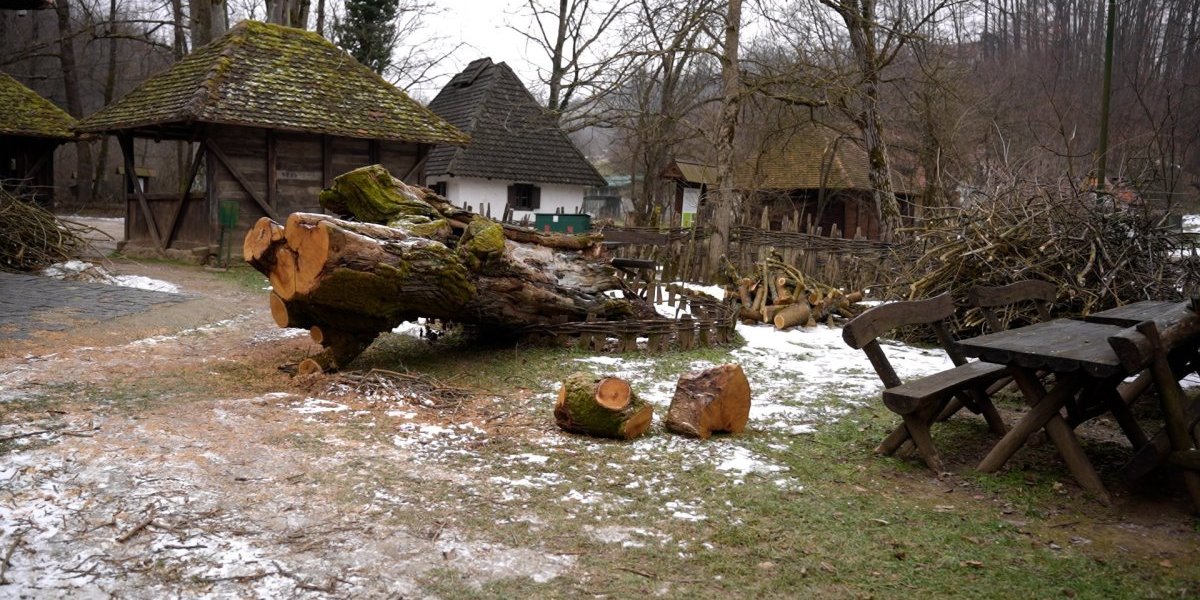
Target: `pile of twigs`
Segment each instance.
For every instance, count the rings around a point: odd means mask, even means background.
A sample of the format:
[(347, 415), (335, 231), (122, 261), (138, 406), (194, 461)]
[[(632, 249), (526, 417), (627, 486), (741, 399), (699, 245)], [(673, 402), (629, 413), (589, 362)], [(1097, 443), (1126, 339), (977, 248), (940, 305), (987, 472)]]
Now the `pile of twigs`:
[(5, 188), (0, 187), (0, 266), (0, 270), (12, 272), (26, 272), (37, 271), (49, 266), (78, 256), (89, 244), (81, 235), (90, 228), (61, 220), (50, 212), (31, 202), (22, 200)]
[(331, 382), (331, 387), (339, 387), (350, 390), (368, 400), (394, 402), (398, 401), (436, 409), (456, 409), (467, 399), (478, 394), (475, 390), (451, 385), (421, 374), (380, 369), (372, 369), (365, 372), (354, 372), (350, 371), (339, 373)]
[[(948, 292), (961, 304), (971, 287), (1002, 285), (1025, 279), (1042, 279), (1059, 285), (1056, 311), (1068, 314), (1086, 314), (1144, 299), (1180, 300), (1200, 282), (1200, 261), (1192, 254), (1183, 235), (1167, 226), (1164, 213), (1143, 206), (1120, 203), (1108, 196), (1081, 193), (1065, 196), (1042, 192), (1020, 201), (991, 201), (949, 210), (927, 221), (925, 229), (916, 233), (911, 250), (916, 257), (907, 276), (909, 298), (925, 298)], [(977, 326), (981, 316), (967, 313), (963, 326)]]

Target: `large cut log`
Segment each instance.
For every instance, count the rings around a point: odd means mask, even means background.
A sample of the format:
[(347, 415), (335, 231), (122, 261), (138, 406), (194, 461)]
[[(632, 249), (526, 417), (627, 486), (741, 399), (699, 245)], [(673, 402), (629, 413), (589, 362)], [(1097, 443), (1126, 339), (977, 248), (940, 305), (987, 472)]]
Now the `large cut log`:
[(562, 383), (554, 410), (555, 419), (559, 427), (566, 431), (595, 436), (629, 440), (641, 436), (649, 427), (652, 420), (652, 407), (640, 399), (625, 380), (614, 377), (595, 377), (587, 373), (574, 373)]
[(751, 402), (749, 384), (742, 368), (737, 364), (727, 364), (705, 370), (690, 372), (680, 378), (666, 417), (665, 425), (668, 430), (688, 436), (706, 439), (714, 432), (740, 433), (744, 430), (748, 421)]
[(272, 287), (271, 314), (281, 327), (321, 328), (328, 352), (319, 362), (322, 369), (342, 368), (380, 333), (420, 317), (474, 325), (480, 330), (505, 333), (587, 319), (590, 313), (602, 320), (658, 318), (652, 306), (640, 298), (613, 298), (606, 292), (623, 289), (610, 264), (597, 257), (599, 236), (551, 235), (501, 224), (452, 205), (427, 189), (406, 185), (377, 165), (342, 174), (319, 197), (324, 208), (355, 220), (311, 213), (293, 213), (283, 225), (264, 217), (248, 232), (242, 249), (245, 260), (268, 277)]

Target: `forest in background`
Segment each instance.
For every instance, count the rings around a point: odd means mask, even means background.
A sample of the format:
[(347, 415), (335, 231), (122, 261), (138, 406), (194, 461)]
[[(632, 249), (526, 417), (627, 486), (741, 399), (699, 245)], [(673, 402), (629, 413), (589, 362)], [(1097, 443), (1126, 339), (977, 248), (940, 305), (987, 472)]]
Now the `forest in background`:
[[(796, 134), (815, 119), (869, 149), (874, 134), (886, 155), (886, 177), (916, 183), (926, 206), (989, 197), (1018, 182), (1075, 189), (1092, 186), (1099, 145), (1107, 0), (759, 0), (728, 2), (713, 0), (528, 0), (516, 4), (510, 25), (530, 38), (538, 80), (525, 82), (567, 129), (588, 139), (589, 156), (608, 172), (632, 176), (634, 220), (648, 223), (669, 193), (657, 176), (674, 157), (716, 165), (752, 162), (769, 144)], [(404, 89), (434, 83), (453, 72), (446, 59), (456, 48), (442, 44), (406, 45), (416, 31), (443, 26), (437, 0), (255, 1), (174, 0), (164, 3), (119, 0), (63, 0), (48, 10), (0, 12), (0, 68), (78, 117), (90, 114), (245, 17), (317, 30)], [(1195, 208), (1200, 164), (1200, 50), (1200, 4), (1195, 0), (1118, 0), (1115, 17), (1108, 164), (1108, 180), (1148, 198)], [(59, 178), (77, 205), (112, 202), (119, 192), (115, 144), (101, 138), (59, 151)], [(157, 169), (151, 185), (169, 191), (186, 148), (140, 139), (138, 160)]]

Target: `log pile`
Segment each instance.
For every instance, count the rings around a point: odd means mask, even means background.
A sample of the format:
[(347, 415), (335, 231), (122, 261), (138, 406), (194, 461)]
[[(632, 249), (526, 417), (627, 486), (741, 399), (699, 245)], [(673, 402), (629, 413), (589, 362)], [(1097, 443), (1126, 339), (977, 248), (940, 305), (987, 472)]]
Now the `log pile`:
[(746, 324), (762, 323), (773, 324), (778, 331), (797, 326), (809, 327), (821, 322), (831, 323), (838, 318), (849, 319), (856, 315), (854, 304), (863, 300), (863, 293), (859, 291), (845, 292), (807, 277), (794, 267), (774, 258), (762, 260), (754, 275), (737, 279), (735, 289), (735, 299), (739, 305), (738, 316)]
[(622, 288), (611, 267), (601, 257), (600, 235), (547, 234), (499, 223), (455, 206), (425, 188), (408, 186), (377, 165), (342, 174), (319, 198), (323, 207), (338, 216), (294, 212), (283, 225), (264, 217), (247, 234), (243, 248), (244, 259), (271, 280), (270, 313), (280, 327), (305, 327), (325, 351), (301, 365), (301, 372), (340, 369), (361, 353), (380, 333), (420, 317), (472, 325), (484, 333), (510, 334), (532, 327), (586, 320), (589, 314), (601, 320), (655, 318), (654, 306), (637, 298), (614, 298), (605, 292)]

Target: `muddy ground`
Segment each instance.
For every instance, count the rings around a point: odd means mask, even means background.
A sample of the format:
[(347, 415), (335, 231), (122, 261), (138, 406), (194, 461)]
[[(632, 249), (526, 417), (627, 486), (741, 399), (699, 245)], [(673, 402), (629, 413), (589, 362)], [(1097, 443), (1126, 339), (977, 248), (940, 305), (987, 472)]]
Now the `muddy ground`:
[[(429, 597), (447, 576), (471, 590), (500, 580), (573, 578), (594, 592), (578, 563), (577, 541), (556, 538), (536, 543), (470, 519), (481, 507), (511, 502), (511, 518), (527, 531), (554, 529), (520, 504), (538, 499), (526, 490), (554, 484), (554, 473), (512, 474), (522, 470), (467, 453), (498, 446), (509, 465), (542, 465), (547, 457), (521, 451), (526, 440), (553, 449), (548, 421), (530, 406), (535, 391), (516, 384), (501, 397), (481, 392), (455, 400), (417, 388), (383, 396), (322, 379), (296, 379), (280, 368), (319, 350), (307, 337), (275, 327), (268, 312), (266, 292), (238, 276), (164, 263), (115, 261), (110, 269), (171, 282), (194, 299), (105, 323), (76, 322), (65, 332), (51, 332), (0, 347), (0, 491), (0, 558), (6, 558), (0, 597)], [(1194, 568), (1197, 556), (1195, 527), (1185, 508), (1176, 503), (1125, 503), (1126, 513), (1096, 520), (1062, 516), (1065, 527), (1090, 544), (1132, 548), (1149, 562), (1167, 562), (1166, 568)], [(607, 527), (600, 520), (581, 529), (589, 539), (630, 547), (657, 542), (653, 528)], [(903, 472), (888, 484), (945, 504), (947, 483)], [(761, 485), (788, 486), (768, 471), (760, 472)], [(677, 504), (670, 509), (677, 520), (696, 509)]]

